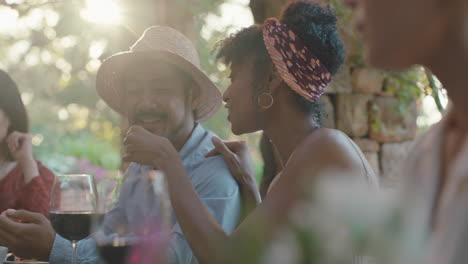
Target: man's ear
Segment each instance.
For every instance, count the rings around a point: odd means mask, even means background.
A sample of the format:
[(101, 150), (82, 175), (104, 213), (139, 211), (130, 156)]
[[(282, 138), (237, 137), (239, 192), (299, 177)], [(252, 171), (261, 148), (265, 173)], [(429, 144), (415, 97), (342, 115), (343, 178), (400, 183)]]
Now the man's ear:
[(191, 110), (194, 111), (197, 109), (200, 103), (200, 88), (196, 85), (192, 85), (192, 86), (187, 89), (189, 89), (187, 94), (188, 96), (188, 102), (190, 102), (191, 106)]

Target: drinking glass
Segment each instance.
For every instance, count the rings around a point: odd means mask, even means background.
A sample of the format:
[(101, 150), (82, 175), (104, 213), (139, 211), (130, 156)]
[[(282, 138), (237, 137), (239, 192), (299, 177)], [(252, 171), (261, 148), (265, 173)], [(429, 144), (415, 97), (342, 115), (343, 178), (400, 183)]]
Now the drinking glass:
[(132, 216), (132, 220), (120, 222), (113, 222), (111, 227), (107, 226), (93, 234), (99, 253), (106, 264), (112, 264), (154, 263), (155, 256), (160, 256), (164, 246), (166, 232), (170, 227), (170, 203), (163, 173), (150, 168), (140, 167), (132, 171), (132, 173), (140, 174), (137, 177), (148, 184), (147, 189), (141, 191), (137, 194), (138, 204), (126, 205), (131, 208)]
[(72, 175), (60, 175), (56, 176), (51, 195), (50, 214), (50, 220), (53, 227), (57, 234), (71, 241), (73, 250), (72, 261), (73, 264), (77, 264), (76, 247), (78, 241), (87, 237), (90, 233), (93, 227), (96, 226), (102, 217), (102, 213), (98, 209), (98, 196), (93, 176), (82, 174), (74, 174)]

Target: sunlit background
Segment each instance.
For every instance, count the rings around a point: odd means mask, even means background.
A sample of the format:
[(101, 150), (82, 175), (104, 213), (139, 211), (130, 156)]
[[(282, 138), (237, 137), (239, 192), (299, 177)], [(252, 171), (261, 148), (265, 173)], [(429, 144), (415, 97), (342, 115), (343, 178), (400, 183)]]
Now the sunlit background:
[(110, 0), (86, 0), (86, 8), (81, 11), (82, 17), (87, 20), (94, 23), (109, 24), (120, 24), (122, 21), (122, 13), (121, 9), (114, 1)]
[[(36, 156), (57, 173), (67, 172), (78, 163), (83, 162), (93, 169), (106, 169), (100, 172), (117, 170), (120, 165), (119, 140), (119, 117), (109, 109), (97, 96), (94, 89), (94, 78), (102, 60), (113, 53), (126, 49), (130, 44), (121, 48), (115, 43), (122, 42), (119, 37), (123, 31), (137, 36), (137, 34), (125, 17), (125, 13), (118, 1), (108, 0), (0, 0), (0, 68), (8, 71), (18, 84), (30, 115)], [(209, 0), (202, 11), (203, 15), (199, 18), (200, 38), (197, 42), (200, 50), (202, 64), (207, 72), (220, 86), (225, 87), (226, 83), (223, 72), (226, 68), (212, 59), (211, 50), (216, 42), (240, 28), (253, 24), (252, 15), (248, 7), (248, 0), (216, 1)], [(225, 114), (222, 110), (215, 121), (207, 125), (226, 139), (230, 137), (229, 127), (226, 126)]]

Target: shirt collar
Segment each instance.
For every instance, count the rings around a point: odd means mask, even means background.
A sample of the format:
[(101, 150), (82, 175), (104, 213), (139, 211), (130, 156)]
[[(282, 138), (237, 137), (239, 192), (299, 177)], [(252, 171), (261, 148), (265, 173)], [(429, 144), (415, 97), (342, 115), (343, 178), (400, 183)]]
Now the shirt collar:
[[(197, 123), (188, 139), (183, 146), (179, 152), (179, 155), (182, 162), (188, 173), (189, 172), (199, 165), (200, 161), (204, 160), (204, 156), (212, 147), (211, 141), (207, 140), (210, 133), (206, 130), (201, 125)], [(130, 164), (129, 172), (131, 167), (136, 165), (139, 169), (148, 170), (152, 170), (152, 167), (135, 163)], [(137, 175), (140, 173), (136, 173)]]
[(180, 151), (179, 154), (183, 164), (187, 166), (190, 159), (190, 157), (196, 149), (200, 144), (204, 137), (206, 133), (206, 131), (201, 125), (197, 123), (190, 136)]

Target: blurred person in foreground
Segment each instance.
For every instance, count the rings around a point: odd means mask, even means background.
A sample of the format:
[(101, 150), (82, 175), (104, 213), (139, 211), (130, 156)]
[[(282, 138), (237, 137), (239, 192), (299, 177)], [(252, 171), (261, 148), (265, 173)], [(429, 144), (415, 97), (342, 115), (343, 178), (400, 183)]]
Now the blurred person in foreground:
[(389, 70), (403, 70), (415, 64), (426, 66), (437, 76), (446, 89), (451, 102), (442, 120), (433, 126), (417, 140), (405, 161), (401, 172), (404, 179), (402, 201), (407, 209), (408, 223), (411, 229), (421, 229), (428, 244), (427, 260), (423, 263), (451, 264), (456, 263), (468, 263), (468, 253), (466, 247), (468, 239), (468, 105), (466, 101), (468, 97), (468, 2), (464, 0), (346, 0), (348, 4), (355, 8), (355, 16), (356, 27), (365, 43), (367, 60), (370, 65)]
[[(162, 208), (157, 207), (158, 201), (152, 187), (151, 171), (155, 168), (153, 161), (157, 163), (157, 167), (182, 165), (183, 174), (199, 196), (213, 218), (218, 222), (225, 232), (232, 232), (238, 223), (241, 207), (240, 193), (238, 185), (232, 176), (223, 157), (214, 157), (207, 159), (203, 156), (214, 147), (211, 140), (215, 135), (198, 124), (215, 114), (221, 104), (221, 94), (217, 88), (200, 69), (198, 55), (191, 41), (179, 32), (171, 28), (160, 26), (155, 26), (147, 29), (139, 40), (131, 47), (130, 51), (116, 54), (105, 60), (99, 70), (97, 77), (97, 90), (104, 101), (129, 121), (130, 127), (124, 140), (124, 161), (133, 161), (128, 168), (123, 186), (116, 206), (104, 217), (103, 228), (106, 233), (118, 232), (122, 225), (131, 229), (145, 229), (145, 224), (156, 225), (156, 222), (149, 223), (144, 219), (165, 221), (157, 218)], [(53, 264), (60, 264), (69, 262), (72, 248), (70, 242), (56, 234), (49, 223), (43, 219), (26, 211), (9, 211), (0, 216), (0, 245), (6, 244), (19, 256), (32, 257), (48, 261)], [(176, 217), (169, 218), (171, 229), (168, 256), (169, 263), (198, 263), (189, 246)], [(78, 263), (100, 263), (95, 243), (91, 238), (78, 242)], [(160, 155), (171, 158), (162, 161)], [(17, 223), (13, 220), (21, 220), (27, 224)], [(164, 145), (154, 144), (164, 141)], [(170, 176), (170, 171), (162, 170)], [(143, 145), (135, 144), (144, 141)], [(157, 247), (154, 251), (162, 250)]]
[(233, 263), (257, 263), (251, 261), (260, 257), (264, 248), (273, 237), (278, 229), (287, 223), (290, 209), (303, 197), (305, 183), (333, 171), (343, 172), (344, 178), (356, 176), (364, 184), (376, 184), (376, 178), (361, 151), (344, 133), (332, 129), (320, 128), (318, 100), (338, 70), (344, 59), (344, 49), (336, 27), (337, 18), (329, 8), (311, 2), (299, 1), (289, 5), (280, 20), (273, 18), (269, 19), (262, 25), (255, 25), (242, 30), (222, 43), (217, 56), (231, 67), (231, 85), (223, 96), (229, 111), (228, 119), (235, 134), (243, 134), (264, 130), (278, 151), (283, 166), (281, 174), (277, 176), (263, 202), (260, 201), (247, 147), (243, 142), (223, 142), (218, 138), (212, 139), (215, 147), (206, 157), (224, 156), (242, 191), (250, 194), (251, 201), (259, 203), (234, 232), (226, 232), (211, 215), (192, 185), (176, 150), (171, 147), (164, 138), (156, 138), (151, 142), (135, 138), (126, 142), (130, 160), (156, 167), (166, 173), (172, 205), (184, 233), (198, 260), (206, 264)]
[(16, 84), (6, 72), (0, 70), (0, 211), (2, 212), (9, 208), (16, 209), (23, 209), (38, 213), (48, 217), (49, 213), (49, 203), (51, 190), (55, 177), (53, 173), (33, 157), (32, 142), (31, 136), (28, 132), (28, 118), (27, 113)]

